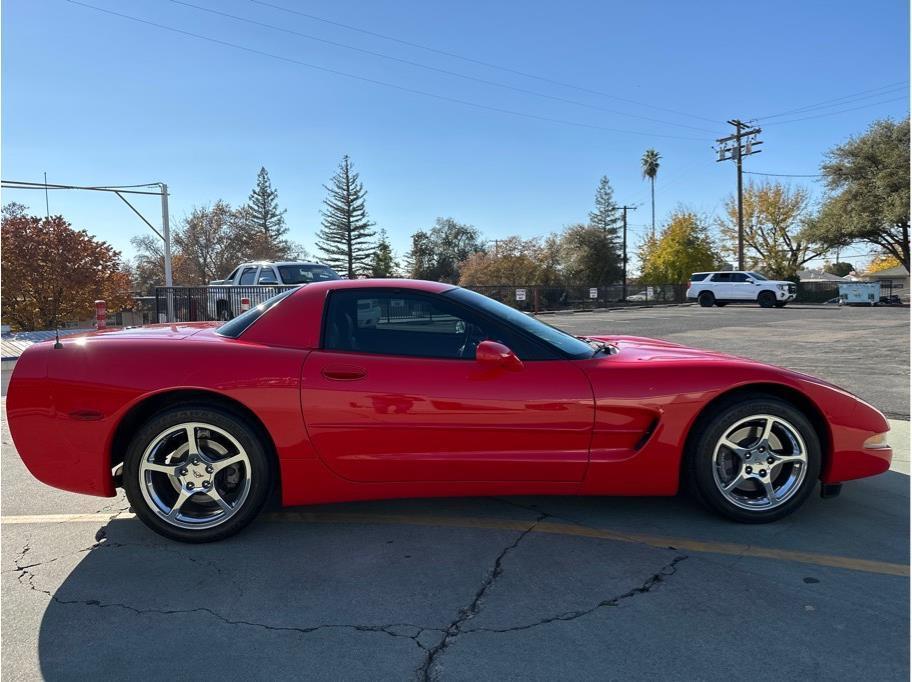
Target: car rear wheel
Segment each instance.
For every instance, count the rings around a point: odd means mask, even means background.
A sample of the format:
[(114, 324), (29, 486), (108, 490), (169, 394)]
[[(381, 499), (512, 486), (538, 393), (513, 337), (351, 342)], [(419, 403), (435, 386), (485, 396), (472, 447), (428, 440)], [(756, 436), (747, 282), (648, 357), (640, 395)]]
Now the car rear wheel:
[(703, 291), (699, 295), (698, 300), (700, 307), (712, 307), (714, 303), (715, 299), (714, 295), (710, 292)]
[(255, 518), (266, 501), (272, 483), (272, 464), (255, 429), (241, 416), (229, 411), (201, 405), (185, 405), (160, 412), (144, 424), (132, 441), (125, 458), (123, 480), (128, 499), (137, 516), (154, 531), (171, 539), (188, 542), (208, 542), (222, 539), (238, 532)]
[(802, 504), (815, 487), (821, 464), (820, 442), (815, 430), (803, 413), (787, 402), (771, 397), (758, 396), (729, 405), (714, 417), (704, 422), (691, 440), (691, 449), (687, 454), (690, 473), (699, 497), (711, 508), (729, 518), (746, 523), (763, 523), (773, 521), (790, 514)]
[(774, 293), (770, 291), (761, 291), (758, 297), (758, 302), (760, 306), (766, 308), (770, 308), (774, 306), (776, 302), (776, 298)]

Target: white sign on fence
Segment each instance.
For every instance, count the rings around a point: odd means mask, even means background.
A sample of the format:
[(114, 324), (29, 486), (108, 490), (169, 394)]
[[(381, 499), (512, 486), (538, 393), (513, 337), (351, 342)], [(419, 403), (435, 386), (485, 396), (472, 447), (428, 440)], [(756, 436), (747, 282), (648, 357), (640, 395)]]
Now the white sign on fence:
[(526, 299), (526, 289), (516, 289), (515, 293), (515, 297), (517, 301), (525, 301)]
[(647, 299), (653, 299), (655, 298), (654, 294), (654, 291), (652, 286), (648, 286), (646, 290), (646, 295)]
[(597, 288), (590, 288), (589, 291), (589, 295), (590, 299), (597, 299), (598, 297), (598, 292)]

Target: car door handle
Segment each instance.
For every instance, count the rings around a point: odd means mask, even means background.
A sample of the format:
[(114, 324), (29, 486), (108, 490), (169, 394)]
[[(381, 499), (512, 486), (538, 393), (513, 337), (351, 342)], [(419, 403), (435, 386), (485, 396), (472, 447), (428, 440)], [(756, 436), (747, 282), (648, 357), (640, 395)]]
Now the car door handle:
[(340, 366), (336, 367), (328, 367), (323, 369), (321, 373), (325, 378), (338, 381), (351, 381), (361, 379), (367, 375), (367, 371), (361, 367), (351, 366)]

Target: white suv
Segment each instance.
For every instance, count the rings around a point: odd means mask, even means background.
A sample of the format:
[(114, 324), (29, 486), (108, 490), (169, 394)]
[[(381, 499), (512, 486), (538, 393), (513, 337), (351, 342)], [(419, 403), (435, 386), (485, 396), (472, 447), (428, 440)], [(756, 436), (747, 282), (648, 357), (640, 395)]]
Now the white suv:
[(769, 280), (761, 274), (751, 271), (694, 272), (690, 279), (690, 285), (686, 293), (687, 299), (696, 299), (702, 307), (723, 306), (730, 302), (755, 301), (762, 307), (783, 307), (796, 298), (797, 286), (794, 282)]

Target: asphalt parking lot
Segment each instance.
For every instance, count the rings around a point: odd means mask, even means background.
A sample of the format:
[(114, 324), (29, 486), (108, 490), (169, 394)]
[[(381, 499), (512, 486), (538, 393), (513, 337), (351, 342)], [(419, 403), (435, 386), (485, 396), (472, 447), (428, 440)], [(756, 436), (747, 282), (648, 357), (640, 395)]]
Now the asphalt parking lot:
[(123, 498), (99, 499), (55, 491), (32, 480), (17, 457), (4, 420), (2, 436), (2, 679), (95, 679), (176, 677), (198, 679), (643, 679), (647, 678), (728, 679), (733, 675), (845, 679), (909, 679), (909, 311), (892, 309), (754, 308), (729, 306), (723, 309), (671, 308), (557, 315), (544, 319), (578, 333), (612, 333), (653, 336), (756, 358), (815, 374), (852, 390), (895, 417), (896, 467), (880, 477), (847, 484), (837, 500), (811, 499), (795, 516), (768, 526), (741, 526), (717, 518), (686, 498), (521, 498), (410, 500), (331, 505), (275, 511), (229, 542), (199, 546), (178, 545), (155, 536), (132, 517)]

